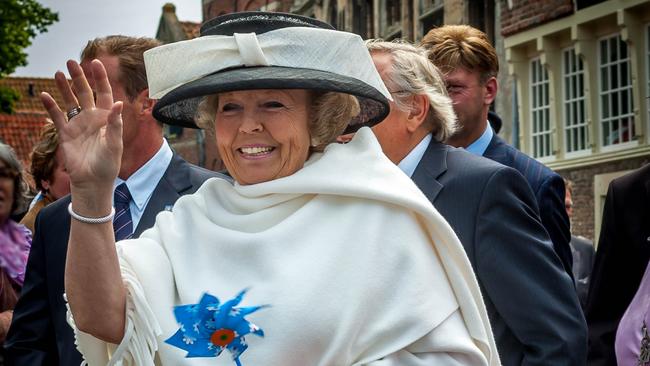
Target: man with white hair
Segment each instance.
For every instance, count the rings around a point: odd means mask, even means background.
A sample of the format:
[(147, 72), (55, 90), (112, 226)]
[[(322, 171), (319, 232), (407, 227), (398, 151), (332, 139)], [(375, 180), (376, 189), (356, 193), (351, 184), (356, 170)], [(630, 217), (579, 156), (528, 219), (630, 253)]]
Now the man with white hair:
[(506, 365), (520, 364), (535, 365), (580, 365), (585, 363), (585, 322), (571, 279), (564, 269), (542, 224), (533, 192), (522, 175), (514, 169), (442, 143), (456, 129), (456, 117), (444, 83), (437, 69), (428, 60), (424, 50), (408, 44), (370, 40), (367, 44), (376, 67), (393, 98), (388, 117), (372, 128), (385, 154), (412, 178), (454, 230), (463, 245), (480, 284), (502, 363)]

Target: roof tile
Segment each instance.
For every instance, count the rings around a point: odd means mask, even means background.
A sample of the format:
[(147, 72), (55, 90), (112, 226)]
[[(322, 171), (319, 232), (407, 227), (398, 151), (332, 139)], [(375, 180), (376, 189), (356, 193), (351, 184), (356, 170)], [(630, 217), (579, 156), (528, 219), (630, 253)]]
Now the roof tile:
[(29, 155), (33, 146), (38, 140), (40, 136), (40, 130), (45, 123), (48, 116), (40, 100), (39, 96), (40, 92), (45, 91), (49, 93), (62, 106), (62, 98), (56, 87), (54, 79), (22, 77), (8, 77), (0, 80), (0, 86), (11, 87), (20, 93), (21, 97), (16, 103), (14, 114), (6, 114), (0, 113), (0, 140), (5, 143), (13, 147), (18, 157), (23, 163), (26, 168), (30, 163)]
[(43, 112), (45, 111), (40, 101), (39, 94), (44, 91), (47, 92), (61, 105), (62, 101), (61, 95), (56, 87), (55, 80), (46, 78), (14, 77), (8, 77), (0, 80), (0, 86), (10, 87), (19, 92), (21, 96), (20, 100), (17, 101), (15, 111), (18, 112), (31, 112), (36, 111)]

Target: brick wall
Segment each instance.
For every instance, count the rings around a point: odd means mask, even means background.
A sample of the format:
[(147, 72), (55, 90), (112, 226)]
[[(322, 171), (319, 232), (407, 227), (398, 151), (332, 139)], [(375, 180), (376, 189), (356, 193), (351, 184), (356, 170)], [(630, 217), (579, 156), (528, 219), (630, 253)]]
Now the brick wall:
[(573, 14), (573, 2), (570, 0), (511, 0), (512, 8), (508, 7), (508, 0), (501, 0), (501, 14), (502, 36), (508, 36), (558, 18)]
[(578, 168), (563, 170), (557, 170), (557, 173), (573, 181), (573, 205), (572, 232), (575, 235), (580, 235), (592, 240), (600, 233), (594, 233), (594, 176), (600, 174), (610, 173), (619, 171), (636, 169), (646, 164), (650, 163), (650, 156), (642, 157)]

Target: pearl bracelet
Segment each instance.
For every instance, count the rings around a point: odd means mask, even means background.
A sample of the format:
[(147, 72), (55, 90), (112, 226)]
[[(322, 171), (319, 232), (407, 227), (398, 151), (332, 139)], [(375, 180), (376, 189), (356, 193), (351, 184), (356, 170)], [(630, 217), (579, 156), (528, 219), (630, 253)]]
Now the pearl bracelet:
[(71, 217), (81, 222), (91, 224), (98, 224), (110, 222), (113, 218), (115, 214), (115, 210), (114, 207), (111, 207), (111, 212), (107, 216), (95, 218), (87, 217), (80, 215), (73, 211), (72, 206), (72, 202), (68, 206), (68, 211)]

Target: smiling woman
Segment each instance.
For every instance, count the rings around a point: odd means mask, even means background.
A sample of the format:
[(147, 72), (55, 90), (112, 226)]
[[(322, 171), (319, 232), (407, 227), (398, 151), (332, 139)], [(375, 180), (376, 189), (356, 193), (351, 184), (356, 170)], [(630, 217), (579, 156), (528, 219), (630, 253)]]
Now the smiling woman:
[(253, 184), (290, 175), (302, 167), (311, 152), (321, 151), (338, 136), (359, 112), (358, 100), (349, 94), (316, 92), (299, 89), (292, 90), (270, 89), (231, 92), (205, 98), (199, 105), (197, 123), (201, 127), (210, 130), (216, 130), (219, 152), (231, 175), (241, 184)]
[(243, 91), (224, 93), (219, 98), (216, 117), (218, 121), (215, 126), (219, 152), (233, 178), (241, 184), (254, 184), (291, 175), (303, 166), (308, 156), (310, 135), (308, 130), (309, 102), (308, 92), (304, 90), (267, 90), (265, 91)]
[[(170, 211), (160, 213), (153, 228), (134, 239), (115, 244), (110, 223), (110, 199), (98, 187), (117, 170), (105, 161), (116, 160), (121, 130), (121, 104), (113, 102), (102, 62), (93, 61), (90, 74), (97, 89), (97, 105), (77, 64), (69, 62), (75, 92), (62, 82), (67, 105), (81, 104), (82, 112), (68, 121), (50, 97), (42, 98), (59, 129), (72, 186), (73, 217), (66, 266), (66, 291), (79, 349), (89, 364), (168, 365), (348, 365), (416, 366), (425, 365), (497, 365), (499, 361), (478, 285), (463, 250), (452, 230), (408, 177), (401, 173), (385, 156), (369, 128), (361, 128), (351, 142), (340, 145), (332, 142), (349, 125), (370, 126), (387, 116), (389, 96), (359, 35), (336, 31), (321, 21), (290, 14), (257, 12), (225, 15), (204, 24), (199, 39), (157, 47), (145, 53), (150, 96), (159, 99), (152, 112), (158, 119), (171, 124), (214, 129), (218, 148), (235, 183), (216, 178), (208, 181), (194, 194), (181, 197)], [(186, 360), (195, 357), (218, 357), (218, 360)], [(225, 350), (232, 356), (219, 358)]]

